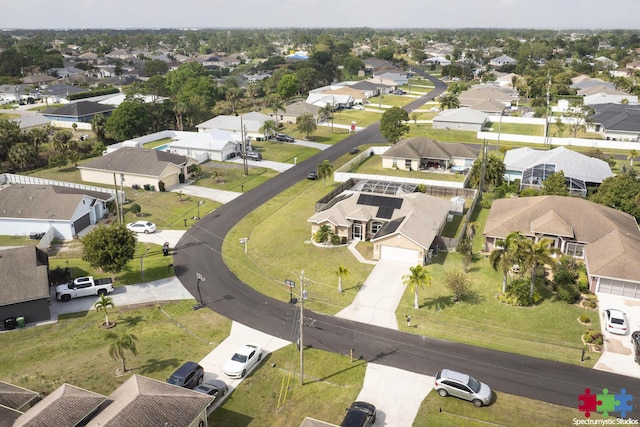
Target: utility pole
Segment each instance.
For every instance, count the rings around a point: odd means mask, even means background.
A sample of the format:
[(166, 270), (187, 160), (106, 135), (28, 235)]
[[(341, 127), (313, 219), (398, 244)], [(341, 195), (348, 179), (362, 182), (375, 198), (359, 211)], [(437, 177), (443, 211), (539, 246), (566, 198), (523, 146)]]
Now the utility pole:
[(304, 320), (304, 304), (303, 291), (305, 284), (304, 271), (303, 269), (301, 273), (300, 288), (300, 311), (299, 334), (299, 341), (300, 363), (300, 386), (304, 385), (304, 366), (303, 353), (304, 347), (303, 342)]
[(247, 151), (246, 142), (245, 127), (243, 124), (243, 119), (241, 115), (240, 117), (241, 132), (242, 144), (242, 153), (244, 172), (244, 176), (248, 176), (248, 170)]
[(114, 181), (115, 196), (116, 210), (118, 222), (122, 222), (123, 223), (125, 221), (121, 221), (121, 207), (119, 197), (117, 182), (116, 178), (116, 174), (114, 171), (113, 175)]
[(485, 139), (483, 140), (482, 155), (482, 159), (479, 186), (480, 198), (482, 198), (482, 194), (484, 187), (484, 183), (486, 171), (487, 157), (487, 140)]

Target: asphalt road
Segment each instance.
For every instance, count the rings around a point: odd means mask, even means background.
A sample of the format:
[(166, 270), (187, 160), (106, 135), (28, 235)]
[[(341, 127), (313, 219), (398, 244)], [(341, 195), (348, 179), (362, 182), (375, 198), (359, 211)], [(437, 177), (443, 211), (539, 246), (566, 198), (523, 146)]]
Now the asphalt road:
[[(590, 387), (592, 395), (606, 388), (617, 394), (624, 387), (628, 394), (640, 396), (640, 380), (612, 373), (583, 368), (577, 366), (433, 339), (320, 314), (305, 310), (305, 318), (315, 319), (312, 327), (306, 327), (304, 333), (304, 345), (346, 355), (354, 348), (354, 355), (368, 361), (431, 376), (444, 367), (466, 372), (491, 385), (495, 390), (566, 406), (577, 408), (579, 395)], [(223, 240), (231, 228), (246, 215), (295, 183), (305, 178), (307, 173), (324, 160), (333, 161), (353, 147), (367, 143), (376, 143), (384, 141), (376, 124), (347, 138), (343, 141), (292, 168), (219, 208), (192, 226), (177, 245), (174, 261), (176, 275), (187, 289), (208, 308), (248, 326), (286, 340), (293, 341), (297, 338), (296, 307), (264, 296), (240, 281), (228, 268), (221, 252)], [(436, 97), (446, 89), (446, 85), (434, 78), (435, 90), (405, 107), (409, 112)], [(626, 417), (640, 418), (640, 412), (636, 409)], [(206, 278), (197, 286), (197, 273)]]

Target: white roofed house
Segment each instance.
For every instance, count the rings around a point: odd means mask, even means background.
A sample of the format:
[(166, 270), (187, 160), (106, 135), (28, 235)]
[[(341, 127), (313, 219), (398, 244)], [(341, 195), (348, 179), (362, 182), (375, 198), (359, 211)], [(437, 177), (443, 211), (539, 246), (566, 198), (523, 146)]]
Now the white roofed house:
[(275, 120), (272, 116), (256, 112), (250, 112), (239, 116), (225, 115), (220, 115), (195, 126), (199, 132), (207, 132), (213, 129), (217, 129), (224, 130), (242, 137), (244, 130), (245, 137), (258, 138), (262, 138), (265, 136), (260, 130), (263, 126), (265, 121), (270, 120)]
[(439, 113), (433, 120), (433, 129), (444, 129), (470, 131), (478, 132), (483, 130), (487, 123), (489, 118), (488, 114), (469, 107), (461, 107), (463, 108), (445, 110)]
[(581, 154), (563, 147), (558, 147), (551, 150), (537, 150), (526, 147), (507, 151), (504, 158), (505, 172), (505, 179), (510, 182), (520, 179), (520, 189), (531, 188), (538, 190), (542, 189), (544, 180), (554, 173), (563, 171), (570, 194), (575, 195), (586, 196), (588, 187), (592, 187), (600, 185), (604, 179), (613, 176), (610, 166), (607, 162)]
[(216, 129), (212, 129), (207, 132), (180, 132), (180, 137), (169, 143), (164, 151), (168, 151), (174, 154), (177, 154), (196, 159), (200, 163), (208, 160), (221, 161), (227, 160), (232, 158), (242, 151), (242, 145), (241, 136), (224, 130)]

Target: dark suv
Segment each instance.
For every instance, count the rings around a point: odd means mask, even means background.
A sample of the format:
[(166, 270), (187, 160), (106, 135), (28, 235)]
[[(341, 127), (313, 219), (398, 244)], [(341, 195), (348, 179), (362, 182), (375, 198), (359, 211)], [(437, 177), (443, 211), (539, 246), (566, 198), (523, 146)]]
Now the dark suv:
[(198, 363), (189, 361), (191, 362), (186, 362), (180, 367), (167, 379), (167, 383), (186, 388), (192, 389), (203, 382), (204, 370)]
[(286, 134), (278, 133), (275, 134), (275, 138), (277, 141), (284, 142), (294, 142), (295, 140), (294, 138)]
[(369, 403), (356, 401), (347, 409), (347, 413), (344, 419), (340, 425), (342, 427), (369, 427), (376, 421), (376, 407)]

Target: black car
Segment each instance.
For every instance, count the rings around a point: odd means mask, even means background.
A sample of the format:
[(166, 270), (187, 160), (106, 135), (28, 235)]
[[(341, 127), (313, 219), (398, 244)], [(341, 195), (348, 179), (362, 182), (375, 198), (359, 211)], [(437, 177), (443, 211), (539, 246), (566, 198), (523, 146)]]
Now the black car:
[(312, 180), (317, 180), (318, 178), (317, 172), (313, 171), (310, 171), (307, 175), (307, 179)]
[(186, 362), (181, 366), (167, 379), (167, 383), (186, 388), (192, 389), (202, 383), (204, 375), (204, 370), (197, 362)]
[(278, 133), (276, 133), (275, 136), (276, 141), (285, 142), (294, 142), (295, 140), (294, 138), (286, 134)]
[(211, 380), (197, 386), (194, 391), (209, 395), (215, 397), (214, 401), (218, 400), (227, 394), (228, 390), (228, 386), (224, 382), (220, 380)]
[(357, 154), (359, 152), (359, 148), (358, 147), (354, 147), (350, 149), (349, 153), (352, 154)]
[(347, 413), (339, 427), (369, 427), (375, 422), (376, 416), (376, 407), (369, 403), (356, 401), (347, 409)]

